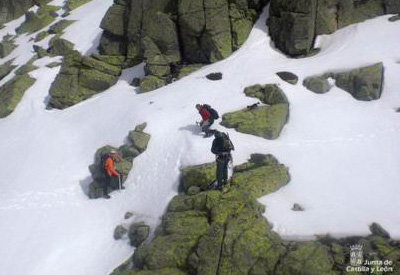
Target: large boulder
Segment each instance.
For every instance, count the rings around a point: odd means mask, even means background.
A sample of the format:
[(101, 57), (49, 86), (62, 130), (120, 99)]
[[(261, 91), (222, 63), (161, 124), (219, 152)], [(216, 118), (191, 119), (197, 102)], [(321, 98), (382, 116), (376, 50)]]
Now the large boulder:
[(383, 63), (378, 63), (373, 65), (356, 69), (350, 71), (339, 73), (330, 74), (336, 81), (335, 85), (340, 88), (348, 92), (355, 98), (359, 100), (366, 101), (375, 100), (380, 98), (382, 91), (383, 87), (384, 75), (384, 70)]
[(26, 75), (17, 75), (9, 81), (4, 84), (4, 85), (0, 87), (0, 118), (4, 118), (14, 111), (15, 108), (18, 104), (22, 98), (26, 90), (30, 88), (35, 82), (35, 79), (30, 77), (27, 73)]
[(280, 104), (275, 104), (271, 106), (262, 106), (252, 109), (243, 109), (235, 112), (229, 113), (223, 115), (221, 125), (230, 128), (235, 128), (239, 132), (250, 134), (268, 139), (274, 139), (278, 138), (289, 117), (289, 105), (285, 102)]
[(253, 97), (260, 99), (263, 103), (270, 105), (285, 103), (289, 103), (287, 98), (283, 91), (276, 85), (274, 84), (268, 84), (263, 86), (258, 84), (256, 85), (250, 86), (246, 88), (245, 88), (244, 92), (246, 96)]
[(171, 0), (165, 1), (155, 0), (114, 1), (114, 5), (109, 9), (101, 24), (102, 29), (104, 30), (99, 47), (100, 54), (105, 55), (124, 56), (133, 63), (146, 62), (145, 72), (147, 76), (142, 82), (140, 91), (148, 91), (156, 89), (171, 82), (176, 78), (182, 77), (179, 69), (181, 65), (200, 64), (206, 64), (218, 61), (225, 58), (242, 45), (250, 32), (254, 23), (267, 1), (261, 1), (245, 0), (241, 1), (209, 0)]
[(25, 20), (16, 30), (17, 34), (28, 33), (33, 33), (45, 27), (53, 22), (58, 15), (56, 11), (60, 9), (60, 7), (54, 6), (44, 5), (36, 12), (31, 11), (26, 13), (25, 16)]
[(354, 23), (356, 23), (388, 13), (395, 13), (400, 11), (400, 5), (398, 1), (394, 0), (365, 0), (361, 1), (355, 0), (300, 0), (296, 1), (284, 0), (272, 0), (270, 7), (270, 16), (268, 22), (270, 35), (276, 47), (284, 53), (292, 57), (309, 55), (313, 53), (313, 46), (316, 35), (332, 33), (339, 29)]
[(143, 222), (138, 222), (130, 225), (128, 233), (128, 235), (131, 245), (138, 247), (147, 239), (150, 233), (150, 227)]
[(304, 86), (309, 90), (319, 94), (322, 94), (328, 92), (331, 88), (331, 86), (325, 76), (314, 76), (312, 77), (308, 77), (303, 80), (303, 86)]
[(181, 189), (186, 192), (191, 186), (197, 186), (204, 190), (209, 189), (209, 185), (216, 179), (215, 168), (216, 170), (216, 163), (215, 162), (193, 166), (186, 167), (182, 168), (181, 175)]
[(65, 42), (65, 44), (62, 39), (57, 39), (50, 51), (57, 53), (64, 53), (65, 55), (61, 69), (50, 89), (51, 98), (49, 104), (50, 107), (61, 109), (67, 108), (111, 87), (116, 83), (121, 72), (121, 68), (96, 59), (91, 57), (82, 57), (80, 53), (71, 49), (69, 44)]
[[(4, 0), (0, 1), (0, 25), (1, 25), (19, 17), (23, 15), (30, 8), (34, 5), (34, 1), (32, 0)], [(37, 1), (40, 2), (46, 2), (44, 1)]]

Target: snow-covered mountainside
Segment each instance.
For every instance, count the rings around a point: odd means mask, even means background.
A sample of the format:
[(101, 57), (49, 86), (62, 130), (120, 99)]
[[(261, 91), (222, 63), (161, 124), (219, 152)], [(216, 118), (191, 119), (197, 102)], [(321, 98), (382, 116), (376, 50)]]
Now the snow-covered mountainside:
[[(278, 84), (290, 101), (290, 119), (277, 140), (269, 140), (228, 129), (216, 123), (214, 128), (228, 133), (236, 148), (233, 155), (235, 165), (245, 162), (252, 153), (272, 154), (289, 169), (291, 179), (288, 185), (260, 200), (267, 208), (265, 215), (275, 231), (287, 239), (312, 239), (317, 234), (330, 234), (336, 237), (369, 234), (368, 225), (377, 221), (396, 239), (400, 239), (400, 199), (400, 113), (396, 112), (400, 105), (400, 21), (389, 22), (386, 15), (341, 29), (330, 35), (317, 36), (316, 46), (321, 50), (314, 56), (298, 59), (289, 58), (273, 47), (266, 24), (269, 9), (265, 8), (244, 45), (226, 59), (204, 67), (182, 79), (149, 93), (140, 94), (130, 84), (134, 78), (144, 76), (143, 64), (124, 70), (117, 83), (107, 90), (65, 110), (46, 109), (51, 85), (60, 70), (60, 66), (49, 68), (47, 64), (61, 61), (61, 57), (44, 57), (32, 63), (38, 68), (28, 74), (37, 80), (26, 92), (14, 111), (0, 121), (0, 274), (108, 274), (132, 254), (133, 248), (127, 244), (113, 240), (114, 227), (122, 222), (127, 211), (134, 212), (133, 220), (144, 221), (155, 229), (172, 196), (178, 194), (180, 167), (214, 161), (214, 156), (210, 151), (212, 139), (203, 138), (195, 121), (200, 119), (195, 107), (196, 103), (209, 103), (222, 114), (238, 110), (258, 101), (243, 94), (244, 88), (256, 84)], [(151, 134), (151, 140), (146, 151), (135, 159), (124, 190), (111, 193), (111, 199), (90, 200), (85, 193), (91, 179), (88, 166), (92, 164), (96, 150), (105, 145), (120, 146), (134, 126), (147, 122), (146, 132)], [(384, 85), (381, 98), (373, 101), (358, 101), (349, 94), (335, 86), (326, 94), (316, 94), (306, 89), (301, 83), (307, 77), (330, 72), (339, 72), (369, 65), (383, 61), (384, 71)], [(74, 43), (75, 49), (85, 56), (95, 52), (102, 32), (99, 24), (113, 0), (93, 0), (71, 12), (65, 19), (77, 20), (64, 30), (62, 37)], [(20, 34), (15, 41), (17, 47), (10, 55), (0, 60), (0, 65), (12, 60), (16, 66), (25, 65), (34, 54), (32, 44), (46, 46), (52, 35), (37, 43), (33, 43), (38, 31), (32, 34)], [(297, 85), (288, 84), (275, 74), (281, 71), (289, 71), (300, 77)], [(0, 31), (0, 40), (24, 22), (22, 17), (6, 24)], [(204, 76), (213, 72), (223, 72), (222, 81), (210, 81)], [(295, 212), (290, 209), (295, 202), (301, 204), (306, 211)], [(0, 86), (12, 78), (17, 69), (0, 81)], [(50, 4), (61, 5), (64, 1), (56, 0)]]

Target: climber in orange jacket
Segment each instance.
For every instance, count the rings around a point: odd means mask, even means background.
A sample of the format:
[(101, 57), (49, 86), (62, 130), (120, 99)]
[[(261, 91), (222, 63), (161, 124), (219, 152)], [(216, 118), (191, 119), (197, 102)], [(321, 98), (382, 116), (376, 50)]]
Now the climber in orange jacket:
[(105, 157), (104, 163), (104, 167), (106, 180), (104, 185), (103, 186), (103, 197), (109, 199), (110, 197), (108, 194), (108, 187), (114, 188), (119, 185), (121, 189), (126, 189), (122, 186), (121, 181), (121, 176), (118, 170), (115, 169), (115, 161), (120, 160), (120, 156), (119, 156), (117, 151), (115, 150), (111, 150)]

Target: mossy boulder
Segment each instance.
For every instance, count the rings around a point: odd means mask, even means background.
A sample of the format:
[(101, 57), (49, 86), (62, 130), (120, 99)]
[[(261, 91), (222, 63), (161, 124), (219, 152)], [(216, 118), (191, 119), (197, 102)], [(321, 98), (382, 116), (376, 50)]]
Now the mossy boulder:
[(90, 57), (82, 57), (80, 53), (73, 50), (71, 51), (67, 50), (60, 71), (50, 89), (51, 98), (49, 104), (49, 106), (54, 108), (63, 109), (78, 103), (90, 97), (111, 87), (116, 83), (121, 72), (121, 68)]
[(281, 104), (277, 104), (270, 106), (261, 106), (254, 109), (243, 109), (239, 111), (228, 113), (223, 115), (221, 125), (222, 125), (228, 128), (235, 128), (239, 132), (250, 134), (268, 139), (274, 139), (278, 138), (289, 117), (289, 105), (285, 103)]
[(289, 103), (287, 98), (283, 91), (276, 85), (274, 84), (261, 85), (257, 84), (257, 85), (250, 86), (246, 88), (245, 88), (244, 92), (247, 96), (252, 97), (258, 98), (259, 99), (264, 103), (270, 105), (278, 104), (283, 103)]
[(398, 13), (400, 9), (400, 4), (395, 0), (384, 0), (380, 1), (372, 0), (365, 0), (361, 1), (355, 0), (304, 0), (290, 1), (272, 0), (270, 6), (270, 16), (268, 20), (269, 32), (274, 43), (277, 48), (286, 54), (292, 57), (301, 57), (313, 54), (313, 47), (314, 41), (317, 35), (326, 34), (330, 34), (343, 27), (388, 13)]
[(290, 72), (282, 71), (283, 72), (278, 72), (277, 75), (283, 80), (293, 85), (297, 84), (298, 80), (298, 76)]
[(237, 1), (209, 0), (201, 1), (195, 0), (185, 1), (171, 0), (165, 1), (155, 0), (114, 1), (114, 5), (109, 9), (102, 21), (101, 27), (104, 31), (98, 48), (101, 55), (116, 56), (122, 56), (139, 63), (145, 60), (146, 64), (145, 70), (147, 76), (142, 82), (142, 91), (151, 91), (172, 82), (175, 78), (180, 78), (193, 68), (180, 70), (181, 66), (196, 64), (208, 64), (225, 58), (242, 45), (250, 32), (254, 23), (267, 1), (255, 1), (251, 0)]
[(304, 272), (307, 274), (339, 274), (333, 270), (333, 266), (334, 262), (329, 252), (329, 248), (324, 245), (314, 242), (307, 242), (303, 243), (297, 244), (289, 250), (289, 251), (281, 260), (276, 270), (276, 274), (304, 274)]
[(49, 44), (51, 44), (50, 45), (47, 51), (49, 53), (52, 55), (58, 55), (65, 56), (73, 53), (74, 49), (74, 44), (67, 40), (57, 37), (56, 38), (51, 40)]
[(54, 24), (49, 27), (48, 34), (62, 34), (65, 29), (73, 23), (76, 21), (72, 20), (67, 20), (63, 19)]
[(253, 154), (248, 162), (244, 164), (235, 167), (234, 174), (232, 178), (232, 184), (241, 191), (251, 193), (254, 197), (259, 197), (276, 191), (289, 182), (290, 178), (288, 170), (284, 165), (279, 163), (274, 156), (270, 155)]
[(216, 163), (210, 163), (192, 166), (182, 168), (181, 173), (181, 177), (180, 181), (181, 183), (181, 187), (183, 191), (187, 191), (191, 186), (197, 186), (204, 190), (209, 189), (209, 185), (216, 179)]
[(145, 133), (139, 128), (140, 129), (136, 129), (130, 132), (129, 133), (128, 137), (134, 148), (140, 153), (141, 153), (146, 150), (148, 144), (150, 139), (150, 135), (146, 133)]
[(138, 247), (147, 239), (150, 233), (150, 227), (143, 222), (138, 222), (130, 225), (128, 235), (131, 245)]
[(180, 79), (196, 71), (202, 67), (204, 65), (202, 64), (192, 64), (188, 65), (183, 65), (178, 68), (176, 73), (175, 74), (176, 78), (179, 79)]
[(1, 65), (0, 66), (0, 80), (1, 80), (8, 75), (11, 71), (17, 67), (16, 65), (13, 65), (13, 60), (11, 60)]
[(34, 42), (39, 42), (41, 41), (50, 35), (48, 32), (49, 31), (43, 31), (39, 32), (36, 36), (34, 40)]
[(383, 63), (378, 63), (373, 65), (356, 69), (341, 73), (337, 73), (330, 75), (336, 80), (335, 85), (338, 87), (348, 92), (355, 98), (358, 100), (367, 101), (379, 99), (381, 95), (383, 87), (384, 75), (384, 70)]
[(57, 15), (56, 11), (60, 9), (60, 7), (47, 5), (43, 5), (36, 13), (32, 11), (26, 13), (25, 16), (25, 20), (16, 30), (17, 34), (28, 33), (33, 33), (45, 27), (53, 22), (58, 15)]
[(9, 81), (4, 84), (0, 89), (0, 118), (4, 118), (14, 111), (14, 110), (22, 98), (26, 90), (27, 90), (34, 84), (36, 80), (28, 75), (26, 74), (24, 75), (17, 75)]
[[(94, 163), (88, 167), (91, 174), (93, 181), (89, 185), (89, 189), (88, 194), (89, 198), (94, 199), (99, 198), (103, 196), (103, 187), (106, 183), (106, 176), (104, 170), (104, 164), (102, 158), (106, 155), (112, 150), (116, 150), (120, 158), (115, 164), (116, 168), (120, 173), (121, 177), (121, 183), (125, 182), (132, 167), (134, 158), (143, 152), (142, 150), (140, 153), (128, 139), (128, 143), (116, 148), (107, 145), (97, 150), (94, 157)], [(119, 188), (119, 186), (109, 186), (108, 192)], [(146, 134), (147, 135), (150, 140), (150, 135)], [(135, 150), (135, 154), (131, 153)], [(144, 129), (142, 127), (142, 132)]]
[(140, 87), (140, 88), (139, 92), (147, 92), (155, 90), (162, 87), (166, 85), (167, 83), (165, 80), (158, 77), (156, 76), (150, 75), (145, 77), (141, 80)]
[(331, 88), (331, 86), (328, 81), (324, 76), (317, 76), (313, 77), (308, 77), (304, 79), (303, 84), (307, 89), (318, 94), (322, 94), (328, 92)]
[(13, 39), (11, 38), (7, 38), (9, 39), (3, 39), (3, 40), (0, 44), (0, 58), (4, 58), (10, 54), (17, 46), (15, 44)]

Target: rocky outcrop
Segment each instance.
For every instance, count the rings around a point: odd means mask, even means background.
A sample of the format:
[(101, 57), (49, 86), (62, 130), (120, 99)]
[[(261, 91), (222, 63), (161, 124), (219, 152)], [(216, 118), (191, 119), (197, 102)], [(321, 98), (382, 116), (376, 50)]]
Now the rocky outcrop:
[(331, 88), (331, 87), (326, 77), (324, 76), (315, 76), (313, 77), (308, 77), (304, 79), (303, 84), (307, 89), (314, 92), (318, 94), (322, 94), (328, 92)]
[(143, 79), (142, 90), (147, 91), (169, 83), (174, 79), (178, 77), (181, 64), (208, 64), (225, 58), (242, 45), (247, 37), (265, 2), (264, 0), (259, 1), (247, 0), (242, 1), (232, 0), (184, 0), (171, 0), (165, 1), (157, 0), (117, 1), (108, 11), (100, 26), (104, 31), (99, 48), (100, 54), (108, 56), (119, 56), (124, 57), (128, 64), (136, 64), (142, 61), (146, 61), (146, 75), (152, 77)]
[(298, 76), (290, 72), (283, 71), (281, 72), (277, 72), (277, 75), (283, 80), (293, 85), (296, 85), (298, 81)]
[(372, 65), (343, 72), (331, 73), (326, 73), (320, 76), (307, 77), (303, 82), (303, 85), (308, 89), (316, 93), (324, 93), (329, 91), (331, 87), (327, 79), (332, 77), (335, 81), (335, 85), (351, 94), (355, 99), (363, 101), (369, 101), (379, 99), (382, 93), (384, 80), (384, 70), (383, 63), (377, 63)]
[(95, 56), (91, 57), (83, 57), (79, 52), (71, 50), (69, 42), (58, 38), (49, 50), (55, 54), (65, 54), (61, 69), (50, 89), (51, 98), (49, 102), (49, 107), (63, 109), (80, 102), (94, 95), (107, 89), (116, 83), (121, 73), (121, 68), (96, 59)]
[(33, 33), (45, 27), (53, 22), (58, 15), (56, 11), (60, 9), (60, 7), (47, 5), (44, 5), (40, 7), (40, 9), (36, 12), (30, 11), (25, 14), (25, 20), (16, 30), (17, 34), (28, 33)]
[(14, 42), (14, 37), (10, 36), (5, 36), (2, 42), (0, 42), (0, 58), (3, 58), (9, 55), (16, 47), (15, 43)]
[(0, 81), (9, 74), (12, 70), (16, 68), (17, 66), (12, 64), (13, 62), (13, 60), (11, 60), (1, 65), (0, 66)]
[(317, 35), (324, 34), (329, 34), (339, 29), (354, 23), (361, 22), (368, 19), (388, 13), (400, 13), (400, 5), (399, 1), (393, 0), (366, 0), (362, 1), (354, 0), (287, 0), (272, 0), (270, 8), (270, 17), (268, 21), (270, 35), (276, 47), (284, 53), (290, 56), (302, 56), (309, 55), (313, 50), (314, 39)]
[[(396, 270), (400, 263), (400, 243), (377, 235), (372, 235), (364, 238), (356, 237), (341, 239), (334, 239), (328, 236), (324, 236), (315, 241), (300, 242), (284, 241), (276, 234), (262, 214), (266, 208), (257, 202), (257, 198), (275, 191), (288, 183), (290, 178), (287, 168), (281, 164), (271, 155), (254, 154), (248, 162), (234, 168), (232, 182), (226, 191), (204, 190), (194, 195), (190, 195), (187, 188), (181, 187), (182, 193), (174, 197), (170, 202), (152, 241), (139, 246), (131, 258), (112, 273), (113, 275), (128, 274), (269, 274), (343, 274), (349, 264), (349, 246), (355, 244), (364, 245), (364, 259), (387, 259), (393, 262), (391, 266)], [(202, 185), (200, 176), (209, 168), (209, 164), (183, 168), (187, 171), (191, 171), (191, 175), (185, 174), (181, 183), (190, 186)]]
[(336, 80), (335, 85), (340, 88), (348, 92), (355, 98), (359, 100), (366, 101), (375, 100), (380, 98), (382, 91), (383, 87), (384, 75), (384, 68), (382, 63), (378, 63), (367, 67), (364, 67), (341, 73), (336, 73), (329, 75)]
[(277, 86), (273, 84), (263, 86), (257, 85), (245, 88), (245, 94), (251, 97), (255, 97), (261, 100), (266, 105), (243, 109), (235, 112), (229, 113), (223, 115), (221, 125), (230, 128), (234, 128), (240, 132), (262, 137), (268, 139), (274, 139), (278, 138), (289, 117), (289, 103), (283, 91)]
[(26, 90), (30, 88), (35, 82), (35, 79), (31, 78), (27, 73), (23, 75), (17, 75), (9, 81), (4, 84), (4, 85), (0, 87), (0, 118), (3, 118), (7, 116), (12, 113), (19, 102), (22, 98)]
[(50, 1), (48, 0), (3, 0), (1, 1), (0, 2), (0, 25), (17, 18), (21, 16), (27, 12), (29, 8), (30, 8), (34, 5), (38, 4), (40, 5)]
[[(91, 199), (99, 198), (103, 196), (103, 187), (106, 181), (103, 164), (102, 163), (102, 156), (111, 151), (112, 150), (116, 150), (122, 159), (116, 163), (116, 168), (122, 176), (121, 182), (124, 183), (132, 167), (134, 158), (141, 154), (145, 150), (150, 139), (150, 135), (143, 132), (147, 124), (141, 124), (136, 127), (135, 130), (131, 131), (128, 136), (128, 143), (116, 148), (110, 146), (106, 146), (98, 149), (95, 155), (95, 162), (89, 168), (92, 175), (93, 181), (89, 186), (88, 195)], [(109, 186), (110, 191), (120, 188), (119, 186)]]

